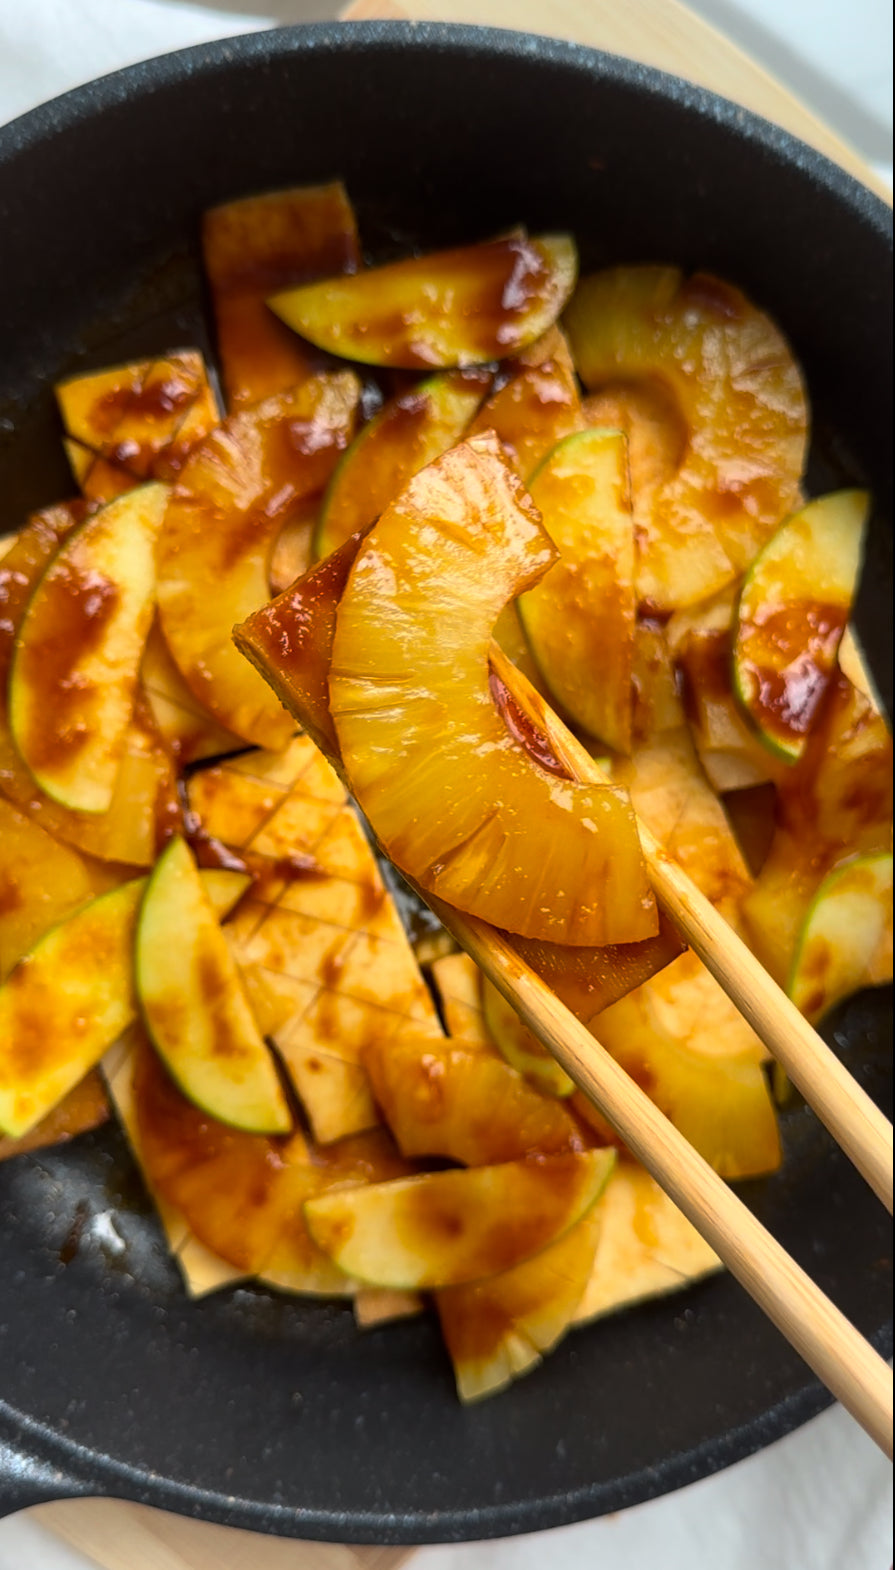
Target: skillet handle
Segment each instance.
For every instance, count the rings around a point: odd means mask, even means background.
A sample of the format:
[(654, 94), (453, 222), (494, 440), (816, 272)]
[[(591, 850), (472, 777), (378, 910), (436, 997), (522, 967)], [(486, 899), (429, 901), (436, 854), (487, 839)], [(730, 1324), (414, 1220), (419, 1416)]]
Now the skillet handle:
[(22, 1446), (12, 1444), (0, 1436), (0, 1518), (37, 1504), (68, 1497), (83, 1495), (89, 1492), (79, 1481), (57, 1468), (39, 1459)]

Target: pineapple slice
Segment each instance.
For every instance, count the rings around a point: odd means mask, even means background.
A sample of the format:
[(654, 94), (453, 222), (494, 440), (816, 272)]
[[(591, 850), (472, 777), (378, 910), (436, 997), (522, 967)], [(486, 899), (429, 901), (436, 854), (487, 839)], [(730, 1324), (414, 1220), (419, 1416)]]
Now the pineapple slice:
[(714, 904), (731, 906), (748, 892), (752, 881), (722, 805), (709, 786), (701, 770), (687, 730), (681, 729), (660, 734), (652, 743), (636, 748), (630, 760), (621, 761), (613, 767), (613, 776), (627, 784), (637, 816), (645, 822), (665, 848)]
[[(156, 360), (148, 359), (82, 375), (57, 384), (55, 390), (59, 409), (70, 444), (68, 451), (77, 480), (84, 494), (103, 501), (138, 482), (151, 479), (171, 481), (182, 467), (190, 450), (219, 423), (220, 414), (201, 354), (188, 348)], [(84, 462), (85, 450), (92, 461)]]
[(248, 658), (325, 755), (340, 763), (338, 742), (330, 710), (329, 678), (338, 607), (363, 538), (358, 534), (316, 565), (271, 604), (250, 616), (233, 634), (236, 647)]
[(492, 1395), (538, 1366), (572, 1324), (593, 1270), (601, 1226), (601, 1203), (599, 1199), (581, 1220), (561, 1238), (535, 1256), (509, 1270), (476, 1283), (443, 1289), (434, 1295), (443, 1335), (453, 1363), (459, 1398), (465, 1404)]
[(736, 588), (732, 585), (704, 604), (674, 614), (667, 628), (667, 641), (681, 680), (684, 709), (701, 765), (713, 789), (720, 794), (765, 784), (780, 776), (781, 769), (745, 722), (734, 697), (732, 681), (733, 623)]
[(0, 843), (3, 849), (0, 864), (0, 983), (41, 934), (89, 900), (94, 891), (88, 866), (77, 851), (58, 842), (40, 826), (0, 796)]
[(305, 499), (286, 520), (273, 545), (268, 565), (269, 588), (272, 594), (278, 594), (289, 588), (293, 582), (307, 572), (313, 559), (312, 542), (318, 523), (322, 500), (319, 493)]
[(242, 749), (245, 742), (220, 725), (196, 698), (184, 681), (167, 647), (159, 623), (155, 620), (150, 629), (144, 651), (140, 675), (141, 685), (158, 731), (171, 755), (182, 766)]
[[(356, 536), (236, 631), (236, 641), (328, 755), (339, 762), (338, 746), (328, 708), (328, 679), (338, 603), (361, 540)], [(668, 922), (660, 917), (658, 935), (640, 942), (591, 948), (567, 947), (506, 934), (523, 959), (544, 978), (582, 1020), (587, 1021), (603, 1007), (637, 985), (680, 953), (682, 945)], [(530, 686), (520, 681), (513, 688), (496, 672), (493, 649), (489, 688), (508, 729), (535, 759), (550, 771), (568, 777), (549, 740), (543, 710)], [(447, 1015), (452, 1034), (469, 1036), (468, 1027), (454, 1026)], [(452, 956), (445, 964), (464, 965), (464, 956)], [(476, 995), (475, 1012), (480, 1014), (480, 1003)]]
[(634, 569), (635, 555), (626, 441), (619, 431), (593, 429), (564, 438), (549, 454), (530, 480), (530, 493), (561, 556), (542, 580), (518, 600), (519, 616), (548, 689), (571, 720), (616, 751), (627, 752), (631, 749), (632, 685), (635, 632)]
[(745, 579), (738, 600), (732, 663), (734, 692), (765, 746), (790, 763), (801, 757), (836, 668), (838, 648), (848, 620), (860, 572), (869, 500), (866, 491), (839, 491), (809, 503), (787, 519), (759, 553)]
[(328, 487), (314, 539), (314, 555), (319, 558), (328, 556), (354, 534), (369, 527), (415, 474), (461, 440), (493, 379), (489, 370), (477, 369), (441, 373), (396, 395), (361, 431), (341, 461)]
[(265, 1031), (275, 1042), (321, 1144), (335, 1141), (380, 1122), (361, 1055), (370, 1041), (389, 1041), (406, 1030), (438, 1037), (441, 1033), (434, 1007), (397, 913), (343, 786), (306, 736), (298, 736), (285, 754), (248, 753), (193, 775), (188, 786), (190, 807), (203, 832), (245, 857), (256, 875), (256, 886), (226, 929), (232, 952), (248, 984), (253, 1005)]
[[(686, 279), (676, 268), (651, 266), (613, 268), (582, 280), (565, 315), (565, 323), (577, 367), (588, 389), (606, 395), (588, 414), (604, 424), (619, 424), (630, 433), (635, 523), (641, 532), (638, 590), (640, 601), (667, 612), (714, 594), (748, 565), (756, 551), (797, 503), (806, 450), (807, 408), (800, 372), (778, 328), (734, 287), (704, 273)], [(655, 442), (657, 426), (664, 438)]]
[(79, 813), (52, 800), (39, 789), (20, 758), (9, 730), (7, 699), (8, 677), (16, 635), (37, 580), (70, 530), (86, 514), (82, 503), (50, 508), (31, 517), (0, 566), (0, 601), (4, 610), (0, 625), (0, 793), (54, 837), (104, 861), (144, 868), (153, 862), (158, 840), (178, 827), (180, 819), (172, 765), (139, 696), (125, 736), (124, 752), (109, 810), (103, 815)]
[(356, 270), (360, 257), (355, 216), (343, 184), (334, 182), (323, 185), (293, 188), (240, 199), (205, 211), (202, 224), (203, 253), (217, 328), (217, 343), (229, 411), (237, 411), (295, 387), (314, 373), (316, 356), (271, 314), (264, 301), (268, 293), (313, 279)]
[(584, 1149), (584, 1140), (573, 1118), (554, 1100), (539, 1093), (505, 1061), (480, 1049), (465, 1050), (463, 1040), (442, 1042), (405, 1035), (398, 1040), (370, 1044), (364, 1054), (364, 1064), (370, 1076), (374, 1096), (404, 1156), (443, 1156), (469, 1166), (494, 1164), (534, 1154), (551, 1154)]
[(481, 409), (470, 427), (469, 435), (492, 431), (498, 436), (509, 461), (521, 478), (526, 482), (554, 446), (566, 437), (582, 429), (585, 423), (575, 370), (566, 337), (556, 324), (516, 357), (504, 363), (499, 374), (498, 385)]
[(492, 1037), (485, 1023), (481, 992), (481, 974), (475, 962), (463, 951), (437, 959), (430, 968), (437, 989), (443, 1015), (449, 1036), (462, 1039), (466, 1050), (493, 1046)]
[[(492, 439), (478, 437), (445, 455), (416, 477), (364, 538), (339, 605), (330, 673), (330, 706), (344, 766), (361, 807), (390, 857), (426, 891), (465, 911), (524, 936), (585, 946), (642, 939), (655, 934), (657, 921), (630, 804), (614, 787), (563, 780), (537, 765), (509, 732), (493, 701), (487, 673), (492, 627), (503, 604), (540, 577), (555, 555), (519, 483), (502, 462)], [(536, 825), (538, 851), (531, 856)]]
[(134, 487), (137, 481), (128, 471), (97, 456), (89, 447), (69, 437), (63, 437), (63, 445), (75, 480), (82, 495), (87, 502), (103, 505)]
[(17, 1138), (0, 1137), (0, 1161), (35, 1150), (56, 1146), (104, 1124), (110, 1116), (109, 1102), (99, 1070), (90, 1070), (67, 1094), (59, 1103), (26, 1134)]
[(530, 239), (522, 231), (477, 245), (412, 258), (279, 293), (267, 299), (272, 310), (293, 329), (319, 347), (361, 363), (418, 369), (475, 366), (522, 350), (555, 322), (571, 293), (577, 273), (577, 253), (570, 235), (559, 235)]
[(372, 1285), (408, 1290), (435, 1289), (477, 1280), (505, 1271), (537, 1254), (568, 1231), (589, 1210), (601, 1192), (614, 1159), (614, 1152), (599, 1150), (576, 1154), (547, 1156), (493, 1166), (444, 1171), (326, 1194), (304, 1205), (305, 1221), (313, 1240), (341, 1269)]
[(377, 1288), (361, 1288), (354, 1298), (354, 1310), (356, 1325), (361, 1329), (368, 1329), (416, 1316), (425, 1310), (424, 1299), (417, 1294)]
[(677, 679), (663, 621), (639, 612), (635, 623), (632, 662), (632, 701), (631, 734), (635, 745), (654, 742), (665, 732), (683, 727), (686, 721)]
[(160, 485), (147, 485), (121, 496), (68, 532), (32, 591), (19, 625), (9, 676), (9, 725), (19, 753), (42, 791), (64, 806), (84, 812), (100, 813), (109, 811), (125, 749), (142, 653), (152, 616), (155, 581), (154, 548), (167, 501), (167, 490)]
[(220, 723), (248, 741), (275, 749), (285, 745), (294, 727), (271, 693), (232, 646), (231, 626), (268, 600), (267, 562), (275, 538), (292, 509), (325, 482), (350, 435), (358, 393), (357, 377), (346, 372), (310, 378), (297, 390), (266, 401), (249, 412), (232, 417), (193, 451), (181, 474), (170, 503), (158, 544), (158, 600), (161, 625), (169, 650), (190, 690)]
[(893, 885), (893, 860), (891, 852), (862, 857), (834, 871), (825, 879), (813, 901), (800, 934), (788, 990), (795, 1004), (814, 1023), (836, 1004), (862, 988), (891, 982), (893, 970), (892, 902)]
[(600, 1229), (592, 1272), (575, 1314), (575, 1324), (583, 1324), (646, 1300), (678, 1290), (722, 1268), (717, 1255), (645, 1170), (623, 1152), (595, 1209)]

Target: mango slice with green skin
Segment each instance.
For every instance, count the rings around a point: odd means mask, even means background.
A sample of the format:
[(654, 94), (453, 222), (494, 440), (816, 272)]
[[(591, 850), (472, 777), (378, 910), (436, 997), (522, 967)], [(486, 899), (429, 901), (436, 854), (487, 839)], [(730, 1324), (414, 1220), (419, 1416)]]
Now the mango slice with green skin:
[(127, 1125), (138, 1160), (152, 1188), (173, 1208), (202, 1244), (235, 1269), (256, 1276), (287, 1291), (332, 1297), (353, 1295), (358, 1287), (311, 1242), (300, 1209), (304, 1200), (333, 1186), (386, 1181), (409, 1171), (384, 1129), (349, 1138), (324, 1148), (311, 1145), (298, 1130), (284, 1140), (228, 1127), (205, 1115), (183, 1096), (144, 1037), (137, 1045), (133, 1063), (133, 1112)]
[(492, 628), (504, 603), (536, 582), (556, 554), (519, 482), (503, 462), (494, 438), (478, 437), (452, 450), (416, 476), (363, 540), (339, 604), (329, 680), (330, 706), (344, 766), (357, 799), (387, 854), (427, 892), (513, 933), (581, 946), (638, 940), (655, 934), (658, 919), (644, 868), (633, 814), (624, 793), (611, 785), (581, 785), (543, 769), (509, 731), (492, 698), (488, 660)]
[(277, 535), (294, 509), (327, 481), (352, 432), (358, 389), (357, 378), (348, 371), (311, 377), (299, 387), (231, 417), (191, 453), (172, 495), (158, 543), (158, 606), (164, 639), (188, 687), (219, 723), (248, 742), (277, 750), (285, 746), (295, 727), (270, 690), (232, 645), (232, 626), (268, 600), (268, 558)]
[(574, 1083), (523, 1022), (512, 1007), (484, 975), (481, 979), (482, 1004), (484, 1020), (498, 1050), (509, 1065), (529, 1080), (548, 1096), (564, 1098), (571, 1095), (575, 1088)]
[(799, 937), (788, 988), (791, 999), (813, 1024), (838, 1003), (863, 987), (881, 985), (892, 980), (893, 963), (892, 906), (893, 884), (893, 859), (891, 853), (861, 857), (831, 872), (820, 886), (810, 907)]
[(536, 1090), (504, 1060), (473, 1045), (466, 1051), (462, 1042), (407, 1038), (371, 1044), (363, 1058), (377, 1102), (404, 1156), (444, 1156), (472, 1167), (514, 1160), (532, 1154), (548, 1154), (584, 1149), (581, 1133), (565, 1109)]
[(433, 1289), (457, 1285), (500, 1273), (539, 1253), (575, 1225), (600, 1196), (614, 1159), (614, 1151), (597, 1150), (578, 1154), (548, 1156), (497, 1165), (444, 1171), (329, 1194), (305, 1203), (304, 1216), (312, 1239), (342, 1270), (370, 1284), (408, 1290)]
[(736, 593), (733, 584), (706, 603), (675, 613), (667, 625), (666, 637), (680, 684), (684, 711), (703, 770), (714, 790), (719, 794), (751, 788), (769, 782), (782, 773), (785, 766), (771, 758), (742, 713), (732, 690), (732, 658)]
[(566, 437), (551, 452), (529, 482), (529, 491), (561, 556), (542, 580), (518, 600), (519, 613), (539, 668), (552, 696), (574, 722), (615, 750), (630, 751), (632, 708), (631, 696), (636, 608), (634, 584), (635, 550), (628, 477), (627, 442), (619, 431), (593, 429)]
[(370, 526), (414, 475), (460, 441), (478, 409), (492, 379), (490, 372), (480, 370), (448, 372), (432, 377), (395, 397), (363, 428), (341, 460), (328, 487), (314, 539), (314, 554), (317, 559), (328, 556), (353, 534)]
[(445, 1289), (435, 1294), (435, 1304), (446, 1344), (453, 1363), (459, 1397), (465, 1404), (492, 1395), (537, 1367), (572, 1324), (592, 1272), (601, 1229), (601, 1217), (599, 1200), (567, 1234), (531, 1259), (480, 1282)]
[(291, 1129), (292, 1119), (271, 1054), (257, 1026), (235, 964), (186, 843), (177, 836), (167, 846), (148, 880), (138, 920), (135, 945), (135, 979), (141, 1010), (149, 1035), (168, 1069), (187, 1097), (220, 1121), (251, 1132), (284, 1134)]
[(808, 410), (798, 367), (778, 327), (735, 287), (705, 273), (686, 278), (677, 268), (648, 265), (610, 268), (581, 280), (563, 320), (582, 381), (601, 398), (589, 413), (603, 425), (620, 422), (630, 438), (634, 518), (641, 544), (637, 573), (638, 600), (664, 612), (707, 598), (735, 578), (795, 504), (805, 458)]
[(791, 762), (801, 757), (836, 666), (839, 645), (847, 623), (860, 572), (869, 501), (867, 492), (850, 490), (833, 493), (811, 502), (787, 519), (759, 553), (744, 581), (737, 608), (733, 658), (733, 683), (735, 694), (762, 741), (773, 753)]
[(73, 810), (96, 813), (108, 811), (124, 754), (142, 654), (152, 616), (155, 585), (154, 547), (167, 503), (167, 488), (152, 485), (127, 493), (94, 514), (67, 536), (36, 585), (19, 628), (10, 674), (9, 717), (11, 732), (19, 753), (40, 788), (50, 797)]
[(570, 235), (553, 235), (532, 239), (520, 231), (477, 245), (412, 258), (272, 295), (267, 302), (276, 315), (317, 347), (362, 363), (415, 369), (465, 367), (513, 355), (539, 337), (556, 320), (570, 296), (577, 273), (577, 251)]
[[(0, 1130), (16, 1137), (26, 1133), (52, 1109), (97, 1061), (138, 1013), (133, 978), (133, 949), (137, 915), (148, 880), (141, 878), (126, 883), (97, 898), (45, 934), (12, 971), (0, 991)], [(250, 879), (236, 872), (216, 869), (201, 874), (216, 913), (223, 915), (244, 892)]]
[(203, 257), (215, 314), (218, 353), (228, 409), (235, 412), (295, 387), (314, 373), (318, 357), (269, 312), (264, 300), (270, 292), (338, 273), (355, 271), (360, 261), (356, 221), (346, 190), (340, 181), (326, 184), (286, 189), (238, 199), (205, 211), (202, 223)]

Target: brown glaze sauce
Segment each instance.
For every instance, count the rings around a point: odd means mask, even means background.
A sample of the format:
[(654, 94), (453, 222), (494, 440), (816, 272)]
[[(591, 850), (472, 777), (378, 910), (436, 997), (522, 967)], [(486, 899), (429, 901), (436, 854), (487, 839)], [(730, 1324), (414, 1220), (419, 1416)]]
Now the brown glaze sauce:
[(522, 709), (502, 678), (492, 668), (489, 672), (489, 684), (492, 698), (513, 738), (522, 745), (536, 763), (549, 772), (565, 780), (573, 779), (572, 773), (557, 756), (548, 738)]
[(678, 300), (685, 310), (690, 307), (726, 322), (736, 322), (745, 318), (747, 302), (740, 292), (722, 280), (710, 274), (697, 272), (683, 282), (679, 291)]
[[(61, 562), (55, 571), (50, 591), (52, 606), (51, 624), (40, 630), (20, 652), (23, 680), (44, 698), (41, 715), (34, 714), (24, 745), (32, 766), (49, 769), (69, 763), (92, 738), (92, 728), (84, 719), (84, 704), (96, 687), (74, 667), (100, 647), (119, 604), (120, 593), (116, 585), (94, 570), (83, 571), (70, 562)], [(44, 723), (47, 712), (53, 716), (53, 724)]]
[(749, 703), (755, 721), (770, 733), (790, 738), (803, 738), (811, 729), (828, 686), (848, 612), (843, 607), (810, 601), (801, 601), (760, 615), (751, 623), (743, 645), (743, 664), (750, 684)]

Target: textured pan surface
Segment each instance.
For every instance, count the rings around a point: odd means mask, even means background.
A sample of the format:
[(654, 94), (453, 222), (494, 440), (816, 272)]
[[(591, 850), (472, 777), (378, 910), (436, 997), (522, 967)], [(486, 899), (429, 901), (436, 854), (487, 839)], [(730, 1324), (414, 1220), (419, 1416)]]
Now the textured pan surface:
[[(726, 273), (780, 317), (805, 367), (815, 403), (815, 479), (870, 482), (878, 503), (859, 617), (875, 668), (891, 698), (890, 245), (887, 210), (842, 174), (780, 132), (678, 81), (590, 51), (518, 36), (458, 29), (372, 25), (260, 34), (154, 61), (76, 92), (0, 132), (0, 292), (4, 321), (0, 379), (0, 530), (70, 489), (48, 389), (59, 374), (184, 343), (210, 348), (196, 247), (198, 213), (211, 202), (288, 183), (345, 177), (371, 253), (481, 236), (515, 222), (577, 232), (585, 264), (654, 258)], [(236, 1289), (194, 1305), (185, 1299), (121, 1137), (109, 1128), (68, 1148), (0, 1167), (0, 1499), (7, 1509), (68, 1492), (116, 1495), (279, 1534), (361, 1541), (414, 1541), (481, 1537), (546, 1527), (629, 1505), (696, 1479), (771, 1441), (819, 1410), (826, 1398), (798, 1359), (734, 1283), (722, 1278), (569, 1337), (540, 1373), (480, 1408), (461, 1409), (435, 1326), (425, 1321), (358, 1335), (349, 1310)], [(748, 1186), (749, 1202), (849, 1315), (884, 1348), (890, 1347), (891, 1247), (887, 1217), (807, 1113), (786, 1118), (787, 1168), (776, 1180)], [(882, 993), (845, 1007), (830, 1026), (859, 1077), (882, 1102), (890, 1096), (890, 997)]]

